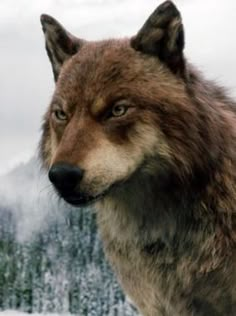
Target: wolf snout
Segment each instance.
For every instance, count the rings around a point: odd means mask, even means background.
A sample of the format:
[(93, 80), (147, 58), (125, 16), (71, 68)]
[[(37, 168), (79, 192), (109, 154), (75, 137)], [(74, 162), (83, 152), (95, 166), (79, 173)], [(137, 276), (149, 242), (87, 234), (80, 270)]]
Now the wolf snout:
[(78, 187), (83, 177), (84, 171), (80, 168), (76, 166), (66, 163), (62, 162), (54, 164), (50, 169), (48, 174), (49, 178), (49, 179), (55, 187), (62, 195), (69, 194), (70, 194), (75, 191), (76, 187)]

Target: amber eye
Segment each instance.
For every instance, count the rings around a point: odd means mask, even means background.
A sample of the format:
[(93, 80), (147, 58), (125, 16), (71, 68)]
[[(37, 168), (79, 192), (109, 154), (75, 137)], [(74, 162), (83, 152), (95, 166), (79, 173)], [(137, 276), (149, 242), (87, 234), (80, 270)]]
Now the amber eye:
[(61, 121), (67, 121), (67, 116), (66, 114), (63, 110), (57, 109), (55, 110), (54, 110), (53, 114), (56, 119), (56, 120)]
[(128, 106), (124, 104), (117, 104), (115, 105), (114, 105), (111, 111), (111, 116), (114, 117), (118, 117), (122, 116), (127, 112), (128, 108)]

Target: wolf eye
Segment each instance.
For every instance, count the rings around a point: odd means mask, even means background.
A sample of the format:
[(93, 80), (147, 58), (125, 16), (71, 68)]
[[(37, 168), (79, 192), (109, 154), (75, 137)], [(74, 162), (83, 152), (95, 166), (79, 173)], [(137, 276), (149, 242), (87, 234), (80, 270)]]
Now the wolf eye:
[(53, 112), (53, 113), (56, 119), (56, 120), (61, 121), (65, 121), (67, 120), (67, 116), (65, 112), (63, 110), (57, 109)]
[(122, 116), (127, 112), (128, 108), (128, 106), (124, 104), (118, 104), (114, 105), (111, 111), (111, 117), (118, 117)]

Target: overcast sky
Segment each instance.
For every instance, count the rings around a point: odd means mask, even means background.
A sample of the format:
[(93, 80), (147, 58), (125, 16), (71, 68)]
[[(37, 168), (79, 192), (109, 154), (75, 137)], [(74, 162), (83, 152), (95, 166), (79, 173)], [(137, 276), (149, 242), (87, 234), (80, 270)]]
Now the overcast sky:
[[(71, 32), (78, 36), (89, 39), (100, 39), (108, 37), (121, 37), (135, 34), (149, 15), (162, 1), (155, 0), (42, 0), (38, 1), (26, 0), (0, 0), (0, 121), (0, 173), (3, 173), (18, 162), (27, 160), (36, 150), (40, 133), (41, 118), (48, 104), (54, 87), (51, 69), (44, 48), (44, 41), (39, 19), (40, 13), (47, 13), (55, 17)], [(186, 56), (203, 70), (208, 78), (216, 79), (220, 83), (228, 87), (236, 97), (236, 0), (176, 0), (175, 2), (182, 13), (186, 32)]]

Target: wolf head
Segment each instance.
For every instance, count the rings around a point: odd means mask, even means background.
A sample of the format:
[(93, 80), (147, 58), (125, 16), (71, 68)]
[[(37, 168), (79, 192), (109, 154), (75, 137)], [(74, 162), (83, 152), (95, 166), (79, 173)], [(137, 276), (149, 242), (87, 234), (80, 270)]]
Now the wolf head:
[[(196, 111), (189, 105), (191, 101), (186, 90), (187, 72), (183, 53), (184, 45), (184, 34), (180, 13), (171, 1), (167, 1), (156, 9), (136, 35), (130, 39), (91, 42), (71, 36), (53, 17), (45, 15), (40, 16), (46, 41), (46, 48), (52, 67), (56, 84), (55, 91), (45, 119), (41, 144), (41, 153), (44, 164), (49, 170), (49, 177), (59, 193), (65, 200), (72, 204), (82, 205), (108, 194), (110, 189), (121, 183), (126, 182), (138, 173), (157, 175), (165, 170), (173, 169), (191, 172), (191, 163), (201, 154), (197, 147), (189, 154), (189, 146), (194, 140), (188, 137), (191, 121), (195, 119)], [(193, 130), (191, 134), (193, 138), (197, 131)]]

